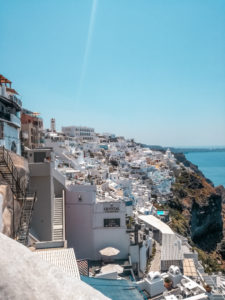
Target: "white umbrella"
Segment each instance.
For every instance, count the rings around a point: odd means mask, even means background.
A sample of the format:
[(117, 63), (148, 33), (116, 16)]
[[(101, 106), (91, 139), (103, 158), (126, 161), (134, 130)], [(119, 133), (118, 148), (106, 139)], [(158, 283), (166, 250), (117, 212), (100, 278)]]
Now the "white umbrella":
[(99, 251), (100, 254), (104, 256), (115, 256), (119, 254), (120, 252), (121, 251), (117, 249), (112, 247), (107, 247)]
[(119, 266), (121, 265), (115, 264), (109, 264), (107, 265), (102, 267), (101, 269), (101, 273), (106, 273), (117, 272), (119, 274), (123, 272), (123, 267)]

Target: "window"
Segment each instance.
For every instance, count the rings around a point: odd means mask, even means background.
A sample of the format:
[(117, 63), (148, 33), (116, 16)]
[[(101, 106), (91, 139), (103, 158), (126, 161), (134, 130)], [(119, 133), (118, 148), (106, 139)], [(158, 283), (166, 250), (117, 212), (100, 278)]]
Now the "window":
[(104, 219), (104, 227), (120, 227), (120, 218), (116, 218), (114, 219)]

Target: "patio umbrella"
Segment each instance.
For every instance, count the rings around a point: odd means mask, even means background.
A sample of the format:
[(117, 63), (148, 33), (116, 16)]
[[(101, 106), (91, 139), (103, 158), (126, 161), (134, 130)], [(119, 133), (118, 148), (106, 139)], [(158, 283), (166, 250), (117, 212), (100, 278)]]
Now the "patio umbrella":
[(101, 273), (106, 273), (117, 272), (119, 274), (123, 272), (123, 267), (119, 266), (121, 265), (115, 264), (107, 264), (107, 265), (102, 267), (101, 269)]
[(107, 247), (105, 248), (100, 250), (99, 253), (104, 256), (115, 256), (119, 254), (120, 252), (121, 251), (117, 249), (112, 247)]

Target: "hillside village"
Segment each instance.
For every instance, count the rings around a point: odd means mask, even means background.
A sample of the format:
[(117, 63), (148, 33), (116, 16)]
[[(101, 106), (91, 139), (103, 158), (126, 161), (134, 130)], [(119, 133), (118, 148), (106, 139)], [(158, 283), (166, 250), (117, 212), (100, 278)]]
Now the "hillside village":
[[(13, 88), (10, 80), (0, 74), (0, 167), (1, 183), (0, 187), (1, 219), (1, 242), (24, 253), (24, 257), (30, 253), (36, 262), (35, 269), (45, 263), (50, 264), (53, 272), (59, 272), (77, 281), (76, 290), (80, 289), (80, 298), (67, 294), (67, 299), (127, 299), (163, 299), (167, 300), (186, 299), (192, 300), (203, 299), (225, 299), (225, 277), (222, 272), (224, 261), (219, 254), (215, 257), (216, 268), (204, 259), (204, 255), (211, 251), (216, 251), (223, 238), (222, 199), (217, 190), (193, 169), (182, 162), (168, 149), (164, 151), (153, 150), (130, 139), (110, 133), (96, 133), (94, 128), (79, 126), (64, 126), (59, 133), (56, 129), (56, 120), (52, 117), (49, 129), (43, 129), (43, 121), (39, 114), (24, 108), (18, 92)], [(82, 296), (85, 282), (90, 287), (90, 293)], [(71, 292), (73, 283), (65, 279)], [(47, 266), (46, 264), (43, 273), (44, 279)], [(4, 268), (10, 267), (4, 261)], [(24, 293), (23, 299), (30, 299)], [(32, 299), (39, 296), (35, 293)]]

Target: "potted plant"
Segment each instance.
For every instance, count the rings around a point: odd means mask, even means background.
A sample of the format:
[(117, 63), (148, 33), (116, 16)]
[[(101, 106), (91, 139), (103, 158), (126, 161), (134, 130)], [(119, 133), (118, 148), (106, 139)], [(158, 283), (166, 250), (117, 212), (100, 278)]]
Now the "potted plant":
[(167, 276), (164, 280), (164, 285), (166, 289), (170, 290), (172, 287), (172, 280), (168, 277)]
[(206, 291), (206, 292), (210, 293), (212, 289), (211, 286), (209, 286), (208, 284), (204, 286), (204, 287)]

